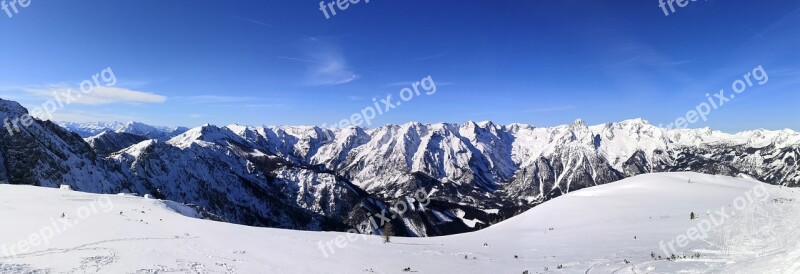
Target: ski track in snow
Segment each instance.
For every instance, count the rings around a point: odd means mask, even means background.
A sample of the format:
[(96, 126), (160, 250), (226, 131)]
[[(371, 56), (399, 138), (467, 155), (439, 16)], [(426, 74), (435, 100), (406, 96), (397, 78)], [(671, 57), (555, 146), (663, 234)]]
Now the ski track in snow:
[[(90, 257), (82, 257), (80, 265), (67, 272), (68, 273), (89, 273), (91, 272), (102, 273), (103, 267), (117, 262), (119, 258), (119, 252), (112, 248), (102, 247), (102, 245), (110, 243), (118, 243), (136, 241), (179, 241), (189, 250), (206, 258), (215, 265), (225, 269), (224, 273), (237, 273), (235, 263), (244, 262), (244, 260), (218, 255), (220, 253), (209, 249), (193, 242), (194, 237), (180, 237), (176, 236), (175, 238), (130, 238), (106, 240), (82, 245), (70, 248), (56, 248), (35, 252), (20, 254), (12, 259), (27, 259), (34, 257), (45, 257), (55, 254), (65, 254), (76, 253), (79, 251), (89, 251)], [(195, 273), (216, 273), (219, 271), (208, 270), (205, 264), (201, 263), (181, 260), (176, 260), (177, 267), (170, 267), (162, 265), (156, 265), (151, 268), (145, 268), (137, 270), (136, 273), (157, 273), (172, 272)], [(8, 269), (0, 267), (0, 272), (14, 272), (18, 271), (27, 273), (41, 271), (47, 273), (48, 269), (31, 269), (29, 265), (18, 265), (18, 269)], [(0, 260), (13, 258), (11, 257), (0, 257)]]
[[(94, 272), (100, 272), (104, 266), (114, 263), (118, 260), (118, 253), (114, 248), (101, 247), (102, 244), (135, 241), (149, 241), (172, 240), (177, 240), (181, 238), (124, 238), (120, 239), (105, 240), (77, 246), (70, 248), (53, 248), (42, 251), (18, 254), (14, 257), (0, 257), (0, 260), (15, 259), (26, 259), (34, 257), (45, 257), (56, 254), (65, 254), (76, 253), (76, 251), (92, 251), (93, 256), (89, 257), (83, 257), (79, 266), (68, 272), (71, 273), (85, 273), (94, 270)], [(46, 269), (31, 270), (32, 271), (43, 271), (47, 272)], [(4, 270), (2, 267), (0, 270)]]

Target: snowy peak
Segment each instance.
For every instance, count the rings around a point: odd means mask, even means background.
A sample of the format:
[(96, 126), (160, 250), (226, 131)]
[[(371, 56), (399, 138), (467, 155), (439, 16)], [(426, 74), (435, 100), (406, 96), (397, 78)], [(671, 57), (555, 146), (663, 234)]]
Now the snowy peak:
[(322, 146), (312, 158), (311, 162), (314, 164), (321, 164), (330, 169), (337, 169), (346, 159), (353, 149), (354, 149), (365, 144), (371, 140), (371, 136), (359, 127), (349, 127), (339, 130), (336, 134), (333, 141)]
[(176, 127), (154, 126), (148, 125), (143, 123), (135, 122), (129, 122), (116, 129), (117, 132), (128, 133), (143, 136), (149, 139), (158, 139), (162, 140), (171, 138), (184, 132), (188, 130), (188, 128), (182, 127)]
[(195, 144), (202, 146), (219, 145), (226, 146), (233, 142), (241, 144), (246, 142), (238, 135), (226, 127), (221, 128), (216, 126), (208, 124), (200, 127), (190, 129), (187, 131), (168, 140), (166, 143), (180, 148), (187, 148)]
[(4, 119), (7, 117), (14, 118), (19, 117), (23, 115), (28, 114), (28, 110), (15, 101), (11, 101), (0, 99), (0, 118)]
[(571, 128), (578, 130), (582, 129), (587, 128), (586, 124), (585, 124), (584, 120), (580, 119), (577, 119), (572, 123)]
[(105, 131), (116, 131), (124, 126), (124, 124), (119, 122), (109, 122), (111, 123), (103, 122), (77, 123), (68, 122), (58, 122), (58, 125), (68, 130), (76, 133), (80, 135), (81, 137), (86, 138), (94, 136), (100, 134)]

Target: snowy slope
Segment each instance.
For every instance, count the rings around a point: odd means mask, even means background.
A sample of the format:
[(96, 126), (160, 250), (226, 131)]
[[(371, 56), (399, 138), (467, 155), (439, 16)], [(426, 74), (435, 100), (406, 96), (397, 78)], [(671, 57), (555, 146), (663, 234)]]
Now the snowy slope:
[[(427, 238), (393, 238), (392, 243), (384, 244), (379, 237), (351, 237), (353, 241), (340, 240), (346, 247), (327, 249), (326, 243), (346, 234), (340, 233), (308, 232), (247, 227), (186, 217), (196, 215), (192, 209), (169, 202), (130, 196), (84, 194), (66, 190), (0, 185), (0, 219), (14, 226), (0, 225), (0, 244), (14, 247), (33, 232), (52, 225), (52, 220), (63, 220), (74, 224), (51, 238), (48, 244), (39, 243), (15, 258), (0, 255), (0, 272), (17, 273), (33, 271), (107, 273), (402, 273), (405, 267), (419, 273), (521, 273), (526, 270), (538, 273), (800, 273), (800, 248), (797, 231), (800, 227), (800, 194), (797, 190), (763, 184), (752, 180), (689, 173), (643, 175), (613, 183), (569, 193), (504, 222), (481, 231), (451, 236)], [(695, 241), (677, 250), (679, 256), (701, 254), (699, 259), (653, 260), (650, 252), (661, 255), (659, 242), (673, 239), (710, 217), (703, 212), (734, 207), (739, 197), (747, 197), (747, 192), (757, 198), (742, 210), (728, 209), (730, 218), (709, 230), (705, 241)], [(754, 196), (751, 191), (759, 187), (768, 195)], [(698, 212), (698, 220), (689, 220), (689, 212)]]

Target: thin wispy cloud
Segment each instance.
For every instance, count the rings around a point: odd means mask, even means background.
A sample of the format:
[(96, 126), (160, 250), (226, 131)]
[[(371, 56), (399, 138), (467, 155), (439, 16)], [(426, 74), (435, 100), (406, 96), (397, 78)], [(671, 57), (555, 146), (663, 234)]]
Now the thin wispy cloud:
[(100, 105), (118, 103), (162, 103), (166, 101), (168, 97), (150, 92), (139, 91), (118, 87), (108, 87), (103, 86), (96, 87), (87, 93), (83, 93), (80, 89), (75, 88), (63, 87), (37, 88), (28, 88), (23, 90), (30, 94), (45, 99), (53, 99), (55, 94), (71, 94), (75, 99), (71, 104), (88, 105)]
[(177, 96), (172, 98), (178, 102), (182, 102), (186, 104), (204, 104), (245, 103), (249, 103), (261, 101), (265, 101), (276, 100), (273, 98), (269, 98), (246, 96), (233, 96), (217, 95), (205, 94), (207, 95), (183, 96)]
[(244, 107), (255, 108), (280, 108), (287, 107), (287, 105), (285, 104), (245, 104)]
[(18, 88), (4, 87), (0, 87), (0, 98), (7, 100), (12, 100), (20, 102), (29, 101), (40, 101), (41, 96), (39, 96), (23, 92), (26, 88)]
[(668, 66), (673, 66), (687, 64), (694, 62), (693, 60), (680, 60), (678, 61), (666, 62), (661, 64), (661, 65)]
[(302, 62), (310, 63), (315, 64), (322, 64), (324, 65), (325, 63), (321, 61), (311, 60), (300, 58), (291, 57), (283, 56), (276, 56), (276, 58), (287, 60)]
[(159, 81), (155, 81), (140, 79), (119, 79), (119, 81), (114, 85), (116, 86), (125, 87), (129, 89), (140, 89)]
[[(640, 68), (645, 67), (662, 67), (675, 66), (693, 63), (695, 60), (672, 60), (658, 55), (653, 52), (642, 52), (637, 55), (627, 57), (627, 58), (606, 63), (586, 65), (585, 67), (593, 68), (597, 67), (606, 69), (607, 68), (630, 67), (636, 67)], [(631, 46), (626, 49), (630, 52), (636, 52), (646, 50), (642, 47)]]
[(735, 22), (743, 28), (748, 31), (752, 33), (756, 37), (760, 38), (761, 39), (766, 39), (763, 35), (758, 32), (757, 32), (743, 23), (734, 16), (732, 16), (728, 14), (729, 19)]
[(253, 24), (257, 25), (271, 28), (289, 34), (296, 36), (300, 36), (308, 40), (313, 41), (318, 41), (318, 39), (314, 37), (290, 31), (272, 24), (263, 21), (241, 16), (231, 15), (230, 17), (236, 20)]
[(231, 15), (231, 17), (237, 20), (254, 24), (268, 27), (277, 28), (277, 27), (271, 24), (261, 21), (250, 18), (243, 17), (239, 16)]
[[(59, 121), (80, 123), (93, 122), (104, 122), (127, 121), (143, 121), (142, 117), (138, 117), (129, 115), (123, 115), (111, 113), (103, 113), (84, 111), (59, 111), (52, 113), (54, 121)], [(36, 107), (37, 106), (25, 106), (29, 108)]]
[(276, 56), (276, 58), (309, 64), (306, 76), (306, 84), (314, 86), (339, 85), (349, 83), (356, 80), (360, 77), (354, 70), (347, 66), (347, 62), (341, 52), (330, 47), (325, 47), (317, 51), (307, 52), (308, 58), (303, 58), (284, 56)]
[(412, 82), (390, 82), (392, 83), (387, 83), (386, 86), (398, 87), (403, 86), (407, 86), (412, 84)]

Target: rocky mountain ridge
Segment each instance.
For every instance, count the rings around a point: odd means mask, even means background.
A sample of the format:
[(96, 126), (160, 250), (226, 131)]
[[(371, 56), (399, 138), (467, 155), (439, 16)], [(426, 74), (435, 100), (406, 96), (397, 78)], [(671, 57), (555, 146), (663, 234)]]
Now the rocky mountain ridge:
[[(85, 140), (48, 121), (36, 121), (21, 134), (2, 135), (0, 181), (53, 187), (59, 184), (69, 184), (82, 191), (102, 193), (129, 192), (195, 205), (219, 220), (249, 225), (309, 230), (345, 230), (353, 228), (378, 234), (383, 233), (373, 216), (383, 213), (391, 216), (397, 236), (434, 236), (477, 230), (503, 220), (557, 196), (583, 188), (612, 182), (643, 173), (674, 171), (687, 171), (734, 176), (749, 176), (772, 184), (796, 187), (800, 181), (796, 159), (800, 153), (800, 134), (791, 130), (774, 131), (758, 130), (729, 134), (707, 129), (666, 130), (654, 126), (639, 118), (621, 122), (588, 126), (582, 121), (555, 127), (536, 127), (522, 124), (498, 125), (490, 122), (455, 124), (430, 124), (411, 123), (368, 129), (354, 127), (336, 130), (307, 126), (203, 126), (187, 130), (170, 138), (150, 138), (132, 133), (106, 131)], [(2, 115), (17, 116), (25, 110), (18, 107), (0, 109)], [(410, 209), (400, 214), (394, 205), (403, 202)], [(420, 191), (429, 195), (425, 202), (413, 196)]]

